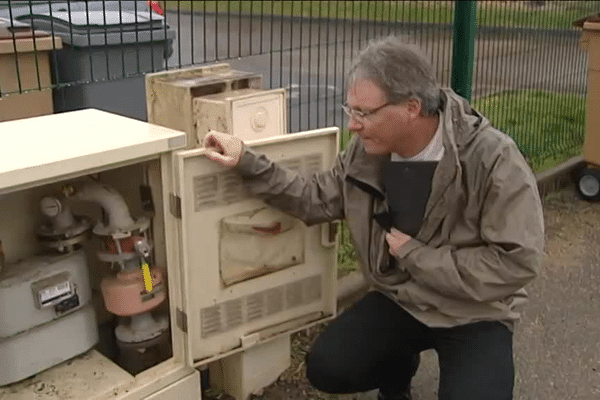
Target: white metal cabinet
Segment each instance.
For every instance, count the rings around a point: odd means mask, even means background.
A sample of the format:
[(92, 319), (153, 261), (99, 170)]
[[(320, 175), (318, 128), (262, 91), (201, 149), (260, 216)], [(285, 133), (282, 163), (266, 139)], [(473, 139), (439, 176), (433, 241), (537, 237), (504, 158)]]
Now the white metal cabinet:
[[(55, 191), (75, 179), (91, 176), (118, 187), (133, 208), (139, 208), (135, 203), (138, 184), (143, 183), (151, 186), (156, 208), (153, 220), (155, 230), (164, 230), (161, 179), (162, 170), (161, 157), (185, 146), (186, 138), (184, 133), (96, 110), (83, 110), (17, 121), (0, 123), (0, 236), (8, 264), (38, 254), (40, 247), (35, 240), (34, 228), (40, 223), (39, 198)], [(91, 350), (22, 381), (0, 388), (0, 398), (10, 400), (78, 398), (84, 400), (99, 400), (110, 399), (135, 400), (149, 398), (162, 398), (158, 393), (176, 393), (178, 399), (193, 400), (200, 399), (198, 373), (184, 358), (185, 339), (179, 330), (172, 329), (172, 357), (134, 376), (97, 351)], [(178, 265), (167, 263), (163, 232), (155, 237), (157, 263), (164, 265), (168, 271), (171, 321), (176, 321), (175, 311), (179, 303)], [(96, 265), (90, 265), (91, 281), (99, 272)], [(10, 368), (9, 360), (2, 360), (3, 368)]]
[[(135, 210), (140, 208), (136, 185), (143, 183), (151, 187), (155, 209), (152, 222), (155, 258), (167, 268), (172, 357), (134, 376), (96, 350), (91, 350), (23, 381), (0, 388), (0, 398), (11, 400), (75, 398), (85, 400), (119, 399), (124, 400), (175, 398), (183, 400), (200, 400), (199, 378), (195, 367), (255, 348), (316, 323), (330, 319), (335, 315), (336, 241), (329, 233), (328, 224), (306, 227), (302, 222), (281, 215), (246, 193), (236, 172), (209, 161), (199, 149), (185, 150), (185, 133), (96, 110), (78, 111), (0, 124), (0, 236), (8, 263), (35, 255), (40, 251), (32, 231), (39, 222), (39, 198), (76, 179), (91, 176), (116, 187)], [(338, 128), (328, 129), (249, 141), (248, 145), (292, 169), (307, 173), (329, 169), (338, 153)], [(250, 235), (251, 244), (240, 257), (232, 256), (242, 270), (245, 256), (253, 261), (249, 275), (235, 269), (229, 280), (222, 279), (236, 242), (244, 246), (244, 235)], [(266, 243), (266, 250), (293, 242), (283, 255), (254, 249)], [(262, 253), (276, 265), (260, 265)], [(99, 272), (93, 264), (90, 269), (92, 283)], [(222, 246), (234, 235), (233, 246)]]

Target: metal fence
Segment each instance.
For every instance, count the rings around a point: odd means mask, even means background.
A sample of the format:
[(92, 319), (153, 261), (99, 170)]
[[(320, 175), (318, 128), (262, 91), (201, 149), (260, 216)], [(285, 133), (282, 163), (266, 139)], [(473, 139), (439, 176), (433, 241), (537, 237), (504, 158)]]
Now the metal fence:
[[(52, 89), (56, 111), (76, 108), (84, 91), (104, 92), (94, 107), (119, 112), (136, 105), (130, 116), (145, 118), (143, 75), (148, 72), (226, 61), (235, 69), (261, 74), (266, 88), (286, 87), (288, 94), (288, 130), (292, 132), (333, 125), (344, 126), (347, 121), (339, 105), (345, 100), (344, 77), (354, 56), (371, 40), (393, 34), (420, 46), (430, 58), (443, 85), (449, 86), (451, 77), (454, 1), (169, 1), (155, 2), (133, 1), (0, 1), (0, 17), (9, 21), (9, 37), (0, 40), (13, 40), (13, 51), (19, 50), (14, 21), (41, 29), (62, 37), (63, 49), (51, 48), (51, 83), (40, 78), (39, 52), (34, 48), (36, 77), (24, 79), (18, 57), (9, 65), (0, 63), (0, 68), (13, 70), (17, 82), (0, 81), (2, 96), (35, 90)], [(600, 10), (600, 1), (479, 1), (472, 88), (474, 105), (491, 119), (496, 126), (512, 136), (536, 169), (543, 169), (551, 163), (578, 152), (582, 144), (587, 80), (587, 53), (578, 45), (580, 32), (571, 26), (574, 20)]]

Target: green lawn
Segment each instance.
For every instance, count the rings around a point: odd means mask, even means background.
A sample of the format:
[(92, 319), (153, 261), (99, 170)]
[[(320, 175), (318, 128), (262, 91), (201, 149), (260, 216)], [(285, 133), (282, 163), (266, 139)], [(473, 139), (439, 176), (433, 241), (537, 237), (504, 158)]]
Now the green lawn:
[(473, 106), (489, 118), (493, 125), (513, 138), (522, 152), (528, 157), (534, 171), (539, 172), (556, 166), (572, 156), (580, 154), (584, 138), (585, 114), (585, 98), (580, 96), (565, 94), (561, 94), (529, 90), (531, 91), (509, 92), (477, 99), (472, 102)]
[[(450, 1), (193, 1), (193, 11), (226, 12), (248, 14), (280, 15), (358, 19), (364, 19), (380, 21), (445, 23), (452, 23), (454, 15), (454, 2)], [(600, 1), (579, 1), (549, 2), (550, 6), (538, 9), (527, 7), (525, 2), (515, 2), (507, 6), (502, 4), (498, 5), (481, 4), (478, 8), (478, 25), (483, 26), (527, 26), (539, 28), (570, 28), (574, 20), (599, 10)], [(192, 11), (192, 1), (166, 1), (164, 5), (167, 10)]]
[(357, 264), (358, 256), (356, 253), (355, 248), (351, 240), (350, 232), (345, 221), (340, 222), (339, 246), (338, 249), (338, 272), (341, 276), (357, 269)]

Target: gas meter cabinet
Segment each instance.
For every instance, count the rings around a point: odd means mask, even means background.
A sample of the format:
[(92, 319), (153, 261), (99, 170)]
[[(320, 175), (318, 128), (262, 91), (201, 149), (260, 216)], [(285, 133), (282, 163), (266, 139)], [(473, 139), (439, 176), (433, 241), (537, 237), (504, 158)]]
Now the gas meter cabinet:
[[(336, 241), (328, 224), (308, 227), (300, 221), (278, 212), (247, 193), (237, 173), (206, 159), (201, 149), (186, 149), (186, 133), (97, 110), (90, 109), (0, 123), (0, 238), (5, 259), (0, 271), (0, 357), (0, 398), (7, 400), (51, 399), (196, 400), (201, 398), (198, 367), (217, 365), (235, 369), (236, 355), (250, 349), (266, 347), (295, 331), (332, 318), (335, 313), (335, 280)], [(338, 129), (326, 129), (250, 141), (246, 144), (304, 174), (330, 168), (337, 153)]]

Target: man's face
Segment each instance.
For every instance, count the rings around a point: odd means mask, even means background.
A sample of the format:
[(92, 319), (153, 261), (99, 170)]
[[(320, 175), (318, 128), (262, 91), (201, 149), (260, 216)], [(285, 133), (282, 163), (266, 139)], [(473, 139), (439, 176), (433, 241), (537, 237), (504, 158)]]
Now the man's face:
[(348, 127), (351, 132), (358, 134), (364, 146), (366, 153), (374, 155), (381, 155), (398, 152), (400, 147), (410, 134), (411, 122), (414, 114), (407, 103), (395, 104), (388, 104), (384, 92), (370, 80), (357, 78), (349, 88), (347, 98), (347, 105), (353, 110), (369, 114), (363, 117), (355, 115), (350, 116)]

